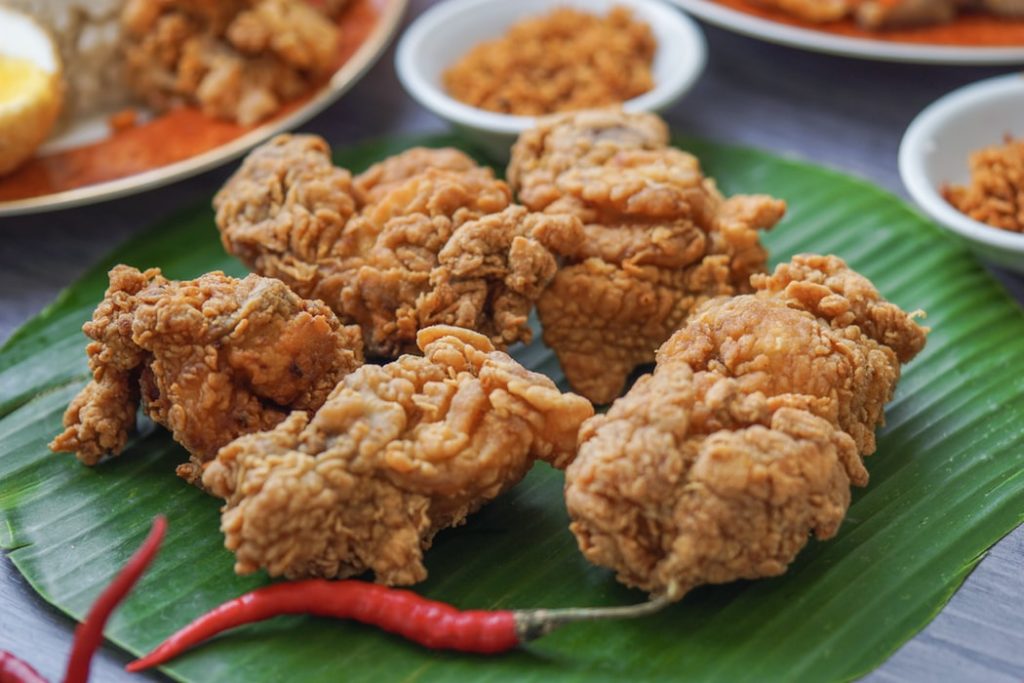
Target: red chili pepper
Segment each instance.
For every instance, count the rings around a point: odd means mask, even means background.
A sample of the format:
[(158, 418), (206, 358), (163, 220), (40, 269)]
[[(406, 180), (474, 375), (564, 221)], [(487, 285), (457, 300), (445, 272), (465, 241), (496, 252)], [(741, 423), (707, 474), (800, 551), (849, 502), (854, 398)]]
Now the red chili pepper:
[[(154, 519), (152, 527), (146, 539), (111, 583), (101, 594), (93, 605), (85, 619), (76, 629), (71, 653), (63, 683), (85, 683), (88, 678), (92, 658), (102, 641), (102, 633), (111, 613), (130, 591), (158, 551), (166, 530), (166, 520), (162, 515)], [(0, 683), (48, 683), (37, 671), (25, 662), (8, 652), (0, 651)]]
[(85, 683), (88, 678), (92, 657), (102, 642), (102, 633), (111, 613), (132, 589), (158, 551), (166, 530), (166, 519), (159, 515), (154, 521), (149, 534), (143, 544), (133, 555), (108, 587), (103, 591), (90, 610), (84, 621), (76, 628), (73, 646), (65, 674), (64, 683)]
[(199, 617), (167, 639), (146, 656), (128, 664), (125, 670), (136, 672), (164, 663), (192, 647), (228, 629), (285, 614), (307, 614), (324, 617), (345, 618), (376, 626), (432, 649), (443, 649), (482, 654), (500, 653), (542, 636), (567, 623), (587, 620), (634, 617), (655, 612), (669, 602), (665, 597), (637, 605), (625, 607), (555, 610), (493, 611), (461, 611), (447, 604), (426, 599), (412, 592), (354, 580), (336, 581), (310, 579), (267, 586), (235, 598)]
[(11, 653), (6, 651), (0, 651), (0, 683), (48, 683), (33, 667)]

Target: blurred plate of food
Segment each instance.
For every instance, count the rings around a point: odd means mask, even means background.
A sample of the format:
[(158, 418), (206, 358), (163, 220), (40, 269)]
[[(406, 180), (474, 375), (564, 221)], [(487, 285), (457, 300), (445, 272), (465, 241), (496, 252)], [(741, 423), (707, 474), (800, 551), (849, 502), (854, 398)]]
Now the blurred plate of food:
[(274, 134), (298, 126), (336, 100), (364, 74), (386, 48), (398, 26), (408, 0), (231, 0), (213, 3), (166, 0), (3, 0), (0, 4), (0, 192), (0, 216), (36, 212), (97, 202), (157, 187), (210, 169), (238, 156)]
[(708, 23), (742, 34), (771, 42), (807, 50), (880, 61), (967, 65), (1020, 63), (1024, 58), (1024, 0), (671, 0), (677, 5)]

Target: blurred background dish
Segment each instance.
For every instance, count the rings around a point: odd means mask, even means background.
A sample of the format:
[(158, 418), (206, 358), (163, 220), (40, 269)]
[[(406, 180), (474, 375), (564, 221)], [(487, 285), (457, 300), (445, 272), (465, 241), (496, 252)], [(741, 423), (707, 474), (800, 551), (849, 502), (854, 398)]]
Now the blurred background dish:
[(62, 83), (62, 63), (56, 46), (47, 31), (28, 15), (0, 5), (0, 22), (10, 33), (10, 39), (0, 44), (0, 176), (22, 164), (51, 132), (61, 111), (64, 89)]
[(967, 242), (976, 253), (993, 263), (1024, 274), (1024, 233), (1012, 232), (982, 223), (962, 213), (943, 196), (943, 187), (954, 184), (965, 185), (970, 181), (969, 157), (980, 150), (1003, 144), (1007, 136), (1024, 137), (1024, 76), (1016, 73), (984, 80), (954, 91), (925, 108), (909, 126), (900, 145), (899, 162), (900, 174), (908, 192), (920, 208), (941, 226)]
[(881, 31), (862, 28), (852, 19), (815, 25), (801, 20), (776, 9), (768, 8), (748, 0), (670, 0), (703, 21), (728, 30), (762, 40), (810, 51), (881, 61), (959, 65), (979, 65), (1012, 64), (1024, 61), (1024, 22), (999, 17), (982, 15), (960, 16), (948, 24)]
[[(125, 86), (115, 87), (110, 83), (119, 83), (120, 39), (113, 35), (118, 29), (122, 2), (114, 0), (87, 4), (88, 10), (75, 11), (71, 29), (62, 24), (67, 18), (59, 8), (68, 2), (24, 2), (43, 25), (52, 24), (57, 43), (68, 65), (65, 81), (68, 100), (56, 133), (37, 151), (36, 156), (0, 180), (0, 216), (36, 212), (92, 203), (154, 188), (206, 171), (233, 159), (274, 134), (297, 127), (343, 95), (368, 70), (392, 40), (408, 0), (349, 0), (335, 17), (341, 38), (326, 76), (317, 79), (312, 88), (278, 107), (273, 113), (254, 122), (238, 118), (212, 116), (200, 97), (205, 114), (194, 102), (173, 102), (164, 112), (142, 105), (125, 106), (133, 101)], [(338, 7), (343, 3), (320, 3)]]
[(460, 102), (446, 92), (443, 82), (445, 72), (481, 42), (500, 38), (517, 22), (549, 13), (559, 7), (571, 7), (597, 14), (606, 14), (616, 6), (628, 8), (635, 19), (648, 24), (654, 36), (656, 47), (651, 68), (654, 84), (653, 89), (623, 103), (628, 111), (661, 111), (673, 104), (694, 86), (705, 66), (706, 46), (703, 34), (695, 22), (659, 0), (518, 0), (447, 0), (436, 5), (421, 15), (402, 36), (396, 53), (396, 69), (402, 85), (417, 102), (454, 126), (478, 144), (495, 160), (507, 160), (510, 146), (520, 132), (532, 126), (535, 118), (488, 111)]

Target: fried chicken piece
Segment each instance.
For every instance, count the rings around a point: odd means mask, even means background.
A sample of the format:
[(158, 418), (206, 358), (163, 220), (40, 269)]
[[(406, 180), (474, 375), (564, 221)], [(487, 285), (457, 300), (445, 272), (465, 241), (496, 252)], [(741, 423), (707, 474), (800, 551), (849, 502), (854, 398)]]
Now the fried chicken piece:
[(805, 21), (816, 23), (823, 23), (840, 20), (846, 17), (850, 12), (855, 0), (755, 0), (755, 3), (785, 12)]
[(335, 18), (339, 16), (352, 4), (350, 0), (313, 0), (312, 4), (328, 17)]
[(531, 210), (576, 216), (583, 222), (584, 239), (555, 249), (563, 258), (563, 266), (537, 304), (546, 343), (555, 350), (572, 388), (596, 403), (607, 403), (620, 394), (629, 374), (639, 365), (653, 361), (655, 349), (681, 325), (691, 310), (711, 297), (748, 292), (750, 275), (763, 269), (767, 257), (756, 231), (772, 227), (786, 211), (784, 202), (765, 196), (723, 197), (712, 180), (704, 177), (696, 157), (668, 146), (668, 130), (663, 121), (651, 114), (629, 114), (614, 110), (597, 110), (550, 118), (523, 134), (514, 146), (508, 177), (521, 202)]
[(201, 464), (213, 457), (219, 448), (241, 434), (272, 428), (292, 410), (313, 411), (320, 407), (339, 380), (362, 364), (361, 331), (355, 326), (342, 326), (332, 312), (320, 302), (303, 300), (278, 281), (253, 275), (239, 280), (215, 271), (191, 281), (168, 281), (157, 268), (142, 272), (122, 264), (110, 271), (110, 287), (83, 331), (93, 341), (86, 347), (93, 379), (70, 404), (64, 416), (65, 431), (50, 443), (51, 450), (73, 452), (86, 465), (95, 465), (104, 455), (121, 453), (134, 426), (139, 402), (148, 416), (171, 431), (174, 438), (191, 453), (190, 463), (179, 466), (178, 474), (192, 482), (199, 480)]
[(855, 15), (858, 22), (866, 28), (875, 29), (949, 22), (956, 17), (958, 6), (964, 4), (961, 0), (861, 0), (855, 4)]
[[(415, 147), (374, 164), (358, 176), (353, 186), (353, 193), (359, 205), (364, 206), (378, 203), (391, 192), (411, 179), (424, 174), (430, 169), (475, 175), (485, 182), (493, 180), (493, 175), (486, 169), (480, 167), (467, 155), (453, 148), (431, 148)], [(507, 205), (507, 198), (501, 207)]]
[(999, 16), (1015, 18), (1024, 18), (1024, 0), (975, 0), (975, 4), (980, 5), (983, 10)]
[(129, 0), (122, 13), (122, 24), (126, 38), (125, 59), (128, 81), (135, 92), (155, 108), (162, 110), (184, 103), (195, 103), (208, 115), (251, 125), (274, 113), (286, 102), (303, 94), (333, 65), (340, 39), (338, 29), (330, 20), (303, 0), (234, 0), (211, 2), (192, 0)]
[(508, 186), (462, 153), (452, 149), (412, 149), (375, 165), (355, 178), (331, 163), (328, 144), (316, 136), (280, 136), (254, 151), (213, 200), (223, 245), (256, 272), (281, 279), (303, 296), (321, 298), (345, 320), (362, 324), (368, 353), (388, 359), (415, 348), (416, 331), (434, 324), (451, 324), (485, 333), (498, 348), (531, 338), (527, 318), (534, 301), (553, 278), (558, 265), (551, 251), (582, 240), (582, 227), (571, 216), (535, 215), (512, 203)]
[(372, 569), (379, 583), (408, 585), (427, 578), (421, 556), (439, 530), (463, 523), (467, 516), (520, 481), (537, 458), (561, 469), (573, 458), (579, 425), (594, 413), (591, 404), (579, 396), (561, 393), (549, 378), (529, 372), (475, 331), (436, 325), (419, 331), (416, 340), (424, 356), (406, 355), (385, 366), (366, 365), (344, 379), (313, 418), (297, 411), (272, 431), (243, 436), (223, 448), (202, 476), (207, 489), (225, 500), (221, 525), (229, 549), (236, 553), (236, 572), (245, 574), (264, 567), (270, 575), (344, 577)]
[(325, 299), (322, 280), (330, 275), (322, 270), (357, 253), (361, 245), (345, 245), (340, 243), (346, 223), (357, 211), (350, 172), (332, 165), (328, 144), (319, 137), (280, 135), (259, 147), (246, 158), (241, 167), (217, 194), (213, 203), (224, 249), (236, 256), (252, 270), (264, 276), (278, 278), (302, 297)]
[(880, 30), (890, 28), (947, 23), (955, 19), (960, 10), (970, 10), (986, 12), (999, 16), (1024, 17), (1024, 0), (754, 0), (759, 4), (778, 9), (805, 21), (816, 23), (834, 22), (852, 15), (865, 29)]
[(1024, 17), (1024, 0), (754, 0), (758, 4), (780, 10), (802, 20), (814, 23), (821, 23), (840, 20), (852, 15), (864, 28), (875, 30), (891, 28), (946, 23), (955, 19), (959, 11), (966, 10), (980, 11), (1006, 17)]
[(644, 376), (604, 414), (588, 420), (581, 429), (579, 454), (566, 473), (566, 501), (579, 547), (591, 562), (614, 569), (622, 583), (676, 599), (698, 585), (781, 575), (812, 534), (823, 540), (835, 535), (850, 503), (850, 485), (865, 486), (869, 478), (861, 457), (875, 452), (875, 429), (883, 423), (883, 405), (891, 399), (903, 362), (909, 361), (924, 347), (926, 331), (908, 314), (882, 298), (872, 284), (836, 257), (805, 255), (779, 267), (773, 275), (754, 275), (756, 293), (709, 301), (659, 349), (654, 374)]

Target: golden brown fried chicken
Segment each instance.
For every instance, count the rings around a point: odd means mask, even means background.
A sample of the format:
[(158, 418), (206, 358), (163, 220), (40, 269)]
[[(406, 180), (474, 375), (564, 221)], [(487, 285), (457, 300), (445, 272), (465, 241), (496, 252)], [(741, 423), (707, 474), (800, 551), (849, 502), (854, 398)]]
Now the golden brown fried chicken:
[(780, 10), (806, 21), (817, 23), (821, 23), (843, 19), (850, 13), (854, 0), (755, 0), (755, 3)]
[(973, 0), (973, 5), (980, 6), (983, 10), (999, 16), (1015, 18), (1024, 18), (1024, 0)]
[(302, 296), (321, 298), (345, 320), (362, 324), (369, 354), (389, 358), (415, 348), (416, 330), (435, 324), (449, 324), (480, 331), (499, 348), (531, 338), (527, 318), (533, 303), (554, 276), (557, 264), (551, 249), (564, 249), (583, 238), (579, 222), (572, 217), (532, 214), (512, 204), (508, 186), (458, 150), (415, 148), (379, 163), (355, 178), (331, 163), (328, 144), (316, 136), (279, 136), (252, 153), (213, 200), (224, 247), (258, 273), (280, 278)]
[(958, 5), (964, 5), (963, 0), (858, 0), (851, 3), (859, 23), (868, 28), (879, 29), (902, 26), (941, 23), (950, 21), (956, 16)]
[(537, 304), (546, 343), (554, 349), (572, 388), (597, 403), (607, 403), (620, 394), (629, 374), (639, 365), (653, 361), (655, 349), (681, 325), (691, 310), (711, 297), (748, 292), (750, 275), (763, 269), (767, 255), (759, 243), (757, 230), (770, 228), (784, 215), (785, 203), (765, 196), (722, 197), (711, 180), (703, 176), (696, 157), (668, 146), (668, 130), (663, 121), (651, 114), (628, 114), (614, 110), (597, 110), (549, 118), (521, 136), (513, 149), (508, 177), (520, 200), (530, 210), (577, 216), (583, 223), (584, 239), (555, 248), (565, 263)]
[(839, 20), (852, 15), (864, 28), (879, 29), (942, 23), (952, 21), (960, 10), (977, 10), (1001, 16), (1024, 17), (1024, 0), (754, 0), (759, 4), (778, 9), (805, 21), (820, 23)]
[(421, 556), (439, 530), (462, 523), (471, 513), (520, 481), (537, 458), (562, 469), (574, 456), (579, 425), (594, 413), (591, 404), (579, 396), (561, 393), (549, 378), (529, 372), (478, 333), (446, 325), (421, 329), (416, 337), (423, 356), (406, 355), (383, 367), (366, 365), (344, 379), (313, 418), (297, 411), (272, 431), (245, 436), (223, 447), (202, 478), (207, 489), (226, 500), (221, 523), (227, 547), (236, 553), (236, 572), (248, 573), (264, 567), (270, 575), (342, 577), (372, 569), (379, 583), (410, 585), (427, 577)]
[(183, 103), (196, 103), (206, 114), (251, 125), (277, 111), (283, 103), (304, 94), (335, 60), (339, 38), (338, 28), (304, 0), (233, 0), (210, 2), (195, 0), (128, 0), (121, 19), (126, 37), (125, 58), (128, 79), (133, 89), (152, 106), (161, 110)]
[[(392, 191), (412, 178), (422, 175), (430, 169), (437, 171), (448, 171), (476, 176), (483, 183), (491, 184), (492, 189), (501, 187), (494, 182), (493, 174), (478, 165), (467, 155), (453, 148), (432, 148), (414, 147), (373, 165), (357, 177), (353, 185), (353, 193), (360, 207), (378, 203)], [(507, 197), (501, 203), (502, 209), (507, 203)], [(505, 195), (503, 188), (497, 192)]]
[(926, 330), (898, 307), (882, 299), (871, 283), (835, 257), (798, 256), (771, 274), (752, 278), (757, 293), (709, 301), (660, 349), (654, 374), (644, 376), (605, 414), (590, 419), (581, 428), (579, 454), (566, 473), (566, 501), (580, 549), (591, 562), (614, 569), (623, 583), (677, 599), (697, 585), (780, 575), (813, 534), (823, 540), (836, 534), (850, 501), (850, 485), (865, 486), (869, 477), (861, 459), (875, 450), (874, 429), (883, 423), (883, 406), (892, 396), (901, 367), (924, 347)]
[(328, 144), (319, 137), (307, 135), (294, 136), (282, 135), (257, 148), (246, 158), (241, 167), (215, 196), (213, 204), (224, 247), (254, 271), (264, 276), (279, 278), (302, 297), (328, 299), (327, 293), (337, 294), (331, 267), (340, 270), (346, 259), (358, 254), (363, 245), (342, 243), (342, 234), (347, 222), (357, 211), (350, 172), (332, 165)]
[(362, 342), (358, 326), (342, 326), (332, 312), (320, 302), (302, 300), (279, 281), (252, 275), (240, 280), (215, 272), (191, 281), (167, 281), (156, 268), (142, 272), (122, 264), (110, 272), (110, 288), (83, 331), (93, 341), (86, 347), (93, 379), (69, 405), (64, 417), (65, 431), (49, 445), (55, 451), (73, 452), (84, 464), (94, 465), (105, 455), (121, 452), (134, 425), (139, 404), (151, 419), (167, 428), (191, 454), (191, 462), (178, 468), (179, 476), (196, 482), (202, 463), (213, 457), (219, 448), (241, 434), (272, 428), (292, 410), (315, 411), (340, 380), (362, 363)]
[(351, 0), (312, 0), (310, 3), (325, 15), (333, 18), (342, 14), (351, 4)]

